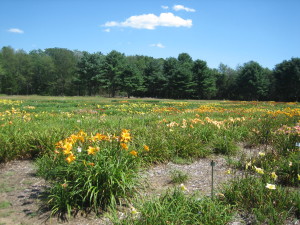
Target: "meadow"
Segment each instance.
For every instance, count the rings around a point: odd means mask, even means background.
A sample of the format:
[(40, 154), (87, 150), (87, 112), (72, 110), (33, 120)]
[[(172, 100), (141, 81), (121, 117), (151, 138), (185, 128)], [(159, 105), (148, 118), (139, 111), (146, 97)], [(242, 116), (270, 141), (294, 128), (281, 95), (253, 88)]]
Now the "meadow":
[[(239, 214), (251, 219), (253, 224), (280, 224), (300, 219), (300, 104), (295, 102), (221, 101), (211, 101), (152, 99), (116, 99), (96, 97), (52, 97), (30, 96), (0, 96), (0, 162), (4, 163), (16, 159), (33, 159), (36, 163), (38, 175), (48, 180), (51, 186), (47, 192), (46, 205), (50, 207), (53, 215), (64, 213), (71, 215), (78, 211), (92, 211), (99, 215), (104, 211), (108, 212), (114, 224), (226, 224)], [(170, 162), (179, 163), (187, 163), (213, 155), (220, 155), (225, 158), (231, 169), (228, 173), (242, 172), (242, 176), (237, 176), (216, 191), (217, 195), (208, 197), (198, 193), (190, 193), (185, 190), (184, 181), (189, 178), (179, 171), (174, 177), (178, 185), (159, 196), (141, 197), (138, 190), (141, 186), (138, 174), (143, 169), (157, 164)], [(128, 209), (125, 218), (119, 219), (117, 210), (120, 205)], [(247, 154), (243, 148), (253, 149), (253, 154)]]

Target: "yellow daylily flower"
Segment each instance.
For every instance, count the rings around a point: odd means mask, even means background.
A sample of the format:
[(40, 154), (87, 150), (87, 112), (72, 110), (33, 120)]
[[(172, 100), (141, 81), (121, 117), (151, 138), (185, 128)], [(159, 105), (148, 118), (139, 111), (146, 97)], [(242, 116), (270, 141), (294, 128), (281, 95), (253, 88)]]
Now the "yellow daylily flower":
[(274, 180), (277, 180), (278, 177), (275, 172), (273, 172), (272, 171), (271, 176)]
[(130, 153), (131, 155), (135, 156), (139, 155), (137, 154), (139, 153), (134, 150), (133, 149)]
[(271, 184), (267, 183), (266, 188), (273, 190), (277, 189), (275, 188), (277, 187), (273, 184)]
[(87, 149), (88, 155), (92, 155), (91, 154), (93, 155), (98, 151), (101, 149), (99, 147), (95, 147), (89, 146), (88, 151)]
[(188, 191), (188, 190), (182, 182), (180, 185), (180, 189), (183, 191)]
[(128, 150), (128, 147), (126, 143), (120, 143), (121, 147), (126, 150)]
[(255, 166), (254, 167), (256, 172), (260, 174), (264, 174), (264, 170)]
[(73, 162), (76, 158), (76, 156), (75, 156), (71, 153), (66, 159), (67, 162), (69, 163)]
[(135, 209), (132, 205), (131, 207), (131, 214), (133, 214), (134, 215), (139, 213), (136, 208)]
[(245, 166), (246, 170), (250, 167), (251, 167), (252, 164), (250, 160), (249, 162), (247, 162)]

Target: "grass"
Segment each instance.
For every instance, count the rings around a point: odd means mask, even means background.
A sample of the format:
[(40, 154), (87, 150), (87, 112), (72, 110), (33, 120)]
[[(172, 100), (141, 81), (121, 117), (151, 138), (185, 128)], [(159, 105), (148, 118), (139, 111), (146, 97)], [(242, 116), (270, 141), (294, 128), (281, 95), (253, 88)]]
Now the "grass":
[[(0, 218), (5, 218), (11, 216), (12, 212), (13, 211), (6, 211), (4, 212), (0, 211)], [(6, 224), (5, 222), (4, 224)]]
[(2, 183), (0, 185), (0, 193), (4, 193), (11, 192), (15, 190), (15, 188), (7, 185), (8, 184)]
[(114, 220), (114, 224), (144, 224), (148, 225), (153, 224), (161, 225), (170, 224), (203, 224), (212, 225), (225, 224), (232, 220), (233, 211), (231, 206), (222, 203), (222, 202), (205, 197), (200, 197), (197, 195), (188, 196), (181, 190), (176, 189), (174, 190), (170, 190), (159, 197), (153, 198), (149, 200), (140, 200), (133, 205), (126, 218), (120, 221), (115, 215)]
[(170, 172), (171, 179), (171, 183), (175, 184), (179, 184), (184, 183), (189, 179), (189, 177), (188, 173), (183, 172), (183, 171), (178, 170), (174, 170)]
[(231, 205), (235, 205), (239, 208), (244, 209), (249, 214), (254, 214), (254, 223), (265, 224), (283, 224), (290, 217), (295, 217), (300, 218), (300, 196), (297, 190), (293, 191), (276, 185), (276, 189), (268, 189), (266, 183), (263, 179), (255, 177), (246, 177), (248, 178), (237, 179), (233, 180), (230, 184), (227, 184), (223, 191), (226, 201)]
[(11, 205), (11, 203), (7, 201), (1, 201), (0, 204), (0, 209), (5, 209), (10, 207)]
[[(181, 193), (177, 191), (165, 193), (162, 198), (155, 198), (136, 203), (140, 218), (128, 218), (128, 222), (137, 223), (162, 224), (168, 221), (172, 224), (191, 224), (190, 216), (200, 223), (209, 223), (222, 224), (223, 219), (211, 213), (219, 211), (226, 221), (230, 219), (233, 206), (255, 216), (255, 220), (260, 223), (279, 224), (290, 216), (299, 218), (298, 196), (288, 191), (290, 186), (299, 188), (299, 149), (295, 145), (300, 139), (299, 131), (300, 111), (300, 103), (220, 101), (185, 101), (142, 99), (116, 99), (96, 97), (52, 97), (30, 96), (0, 96), (0, 163), (16, 159), (36, 159), (39, 175), (49, 180), (52, 185), (49, 191), (48, 203), (52, 208), (53, 213), (60, 212), (71, 212), (80, 209), (99, 211), (134, 200), (138, 171), (142, 168), (158, 163), (171, 161), (180, 164), (189, 164), (195, 160), (215, 154), (223, 155), (233, 167), (243, 170), (250, 178), (231, 183), (223, 191), (226, 199), (196, 201), (197, 197)], [(250, 145), (254, 147), (265, 146), (264, 156), (253, 156), (249, 158), (245, 155), (239, 160), (233, 159), (241, 153), (239, 143)], [(188, 175), (180, 171), (173, 171), (171, 181), (178, 184), (188, 181)], [(120, 133), (123, 128), (129, 131), (131, 140), (122, 143)], [(0, 183), (0, 193), (12, 191), (13, 188)], [(275, 184), (278, 188), (274, 191), (266, 190), (266, 183)], [(93, 137), (97, 134), (107, 137), (107, 140), (97, 140)], [(203, 208), (201, 217), (191, 206)], [(154, 222), (155, 212), (161, 215), (162, 221)], [(74, 139), (81, 132), (85, 133), (84, 140)], [(265, 174), (256, 174), (257, 167), (263, 170)], [(279, 196), (282, 201), (278, 203), (274, 196)], [(146, 219), (148, 215), (153, 215), (151, 220)], [(173, 216), (179, 214), (178, 221)]]

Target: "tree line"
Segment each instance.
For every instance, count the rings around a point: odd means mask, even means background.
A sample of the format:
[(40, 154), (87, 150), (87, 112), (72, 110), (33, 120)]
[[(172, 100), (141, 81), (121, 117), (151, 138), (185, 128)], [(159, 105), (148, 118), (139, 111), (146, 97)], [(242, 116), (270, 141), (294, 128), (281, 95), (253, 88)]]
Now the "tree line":
[(11, 95), (71, 95), (86, 96), (99, 95), (112, 97), (119, 96), (126, 96), (181, 99), (218, 99), (296, 101), (300, 101), (300, 58), (293, 58), (277, 64), (273, 70), (263, 67), (255, 61), (248, 62), (234, 69), (221, 63), (217, 69), (208, 67), (206, 62), (202, 60), (194, 60), (188, 53), (180, 53), (177, 58), (171, 57), (165, 59), (139, 55), (133, 56), (126, 56), (122, 53), (114, 50), (106, 55), (99, 52), (91, 53), (84, 51), (73, 51), (62, 48), (49, 48), (42, 50), (33, 50), (28, 53), (22, 50), (15, 50), (7, 45), (0, 50), (0, 93)]

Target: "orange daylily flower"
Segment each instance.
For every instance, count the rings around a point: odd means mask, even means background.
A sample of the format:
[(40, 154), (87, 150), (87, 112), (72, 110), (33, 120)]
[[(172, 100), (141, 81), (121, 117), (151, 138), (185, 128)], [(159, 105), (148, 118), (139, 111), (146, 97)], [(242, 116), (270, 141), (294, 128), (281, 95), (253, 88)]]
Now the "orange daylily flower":
[(101, 149), (99, 147), (95, 147), (89, 146), (88, 151), (87, 149), (88, 155), (92, 155), (91, 154), (93, 155), (98, 151)]
[(133, 150), (129, 153), (132, 155), (136, 157), (138, 154), (139, 153), (134, 150)]
[(66, 159), (67, 162), (70, 163), (76, 159), (76, 157), (71, 153)]

